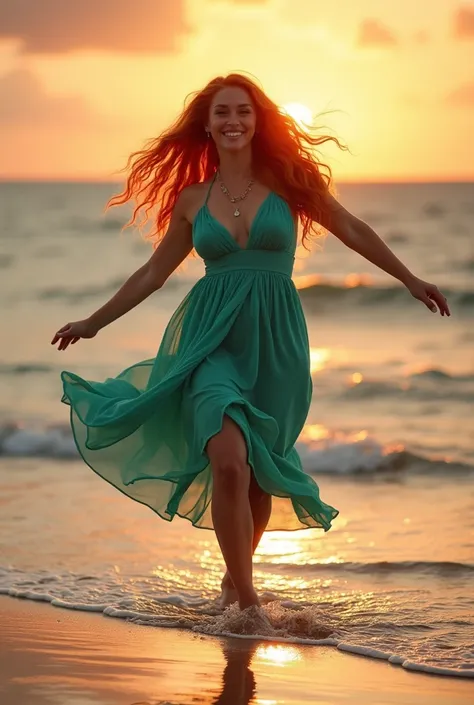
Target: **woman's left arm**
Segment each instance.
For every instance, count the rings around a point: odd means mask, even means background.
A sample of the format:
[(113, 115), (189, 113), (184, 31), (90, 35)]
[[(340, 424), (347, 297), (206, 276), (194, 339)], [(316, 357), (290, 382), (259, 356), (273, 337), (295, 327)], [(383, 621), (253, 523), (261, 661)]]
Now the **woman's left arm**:
[(330, 215), (321, 219), (321, 224), (349, 248), (355, 251), (384, 271), (403, 283), (413, 296), (424, 303), (431, 311), (438, 312), (434, 303), (438, 304), (440, 315), (450, 315), (450, 311), (445, 297), (434, 284), (424, 281), (412, 274), (368, 224), (359, 219), (342, 206), (332, 195), (326, 193), (326, 198)]

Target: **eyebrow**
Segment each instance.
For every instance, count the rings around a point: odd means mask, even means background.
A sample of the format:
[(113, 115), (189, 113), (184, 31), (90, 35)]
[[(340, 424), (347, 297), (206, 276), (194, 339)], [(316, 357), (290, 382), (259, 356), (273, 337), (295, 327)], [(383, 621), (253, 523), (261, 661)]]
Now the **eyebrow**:
[[(251, 104), (247, 103), (242, 103), (244, 104), (239, 104), (238, 107), (252, 107)], [(228, 105), (226, 104), (217, 104), (213, 107), (217, 108), (224, 107), (228, 107)]]

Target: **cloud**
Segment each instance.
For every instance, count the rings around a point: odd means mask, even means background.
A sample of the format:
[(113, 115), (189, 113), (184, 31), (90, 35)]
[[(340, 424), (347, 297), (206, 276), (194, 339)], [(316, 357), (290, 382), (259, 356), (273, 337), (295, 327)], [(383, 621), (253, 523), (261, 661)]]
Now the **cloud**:
[(474, 39), (474, 7), (469, 7), (467, 6), (459, 8), (454, 17), (454, 36), (458, 39)]
[(2, 107), (0, 114), (0, 126), (5, 127), (35, 127), (39, 126), (78, 127), (82, 129), (100, 127), (104, 120), (92, 110), (81, 96), (56, 96), (45, 92), (41, 84), (34, 74), (25, 69), (17, 69), (0, 77), (0, 103)]
[(362, 22), (359, 28), (359, 33), (357, 42), (359, 46), (365, 47), (395, 45), (398, 42), (394, 34), (377, 20), (368, 19)]
[(22, 52), (57, 54), (81, 50), (170, 53), (178, 50), (180, 38), (191, 31), (185, 20), (184, 0), (136, 0), (132, 3), (128, 0), (81, 0), (69, 3), (62, 0), (17, 0), (13, 2), (0, 2), (0, 39), (20, 40)]
[(450, 105), (456, 107), (474, 107), (474, 82), (462, 85), (451, 92), (446, 98), (446, 102)]

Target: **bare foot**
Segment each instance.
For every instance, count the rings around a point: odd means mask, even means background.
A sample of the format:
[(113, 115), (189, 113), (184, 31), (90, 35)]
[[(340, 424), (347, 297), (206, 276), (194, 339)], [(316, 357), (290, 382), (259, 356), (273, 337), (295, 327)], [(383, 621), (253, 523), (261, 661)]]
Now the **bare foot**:
[(221, 584), (221, 594), (218, 599), (218, 603), (221, 608), (224, 608), (233, 603), (238, 601), (238, 595), (236, 590), (230, 577), (225, 576)]
[(261, 607), (260, 601), (257, 593), (255, 590), (251, 590), (251, 592), (245, 595), (241, 595), (239, 598), (239, 607), (241, 611), (245, 610), (249, 607)]

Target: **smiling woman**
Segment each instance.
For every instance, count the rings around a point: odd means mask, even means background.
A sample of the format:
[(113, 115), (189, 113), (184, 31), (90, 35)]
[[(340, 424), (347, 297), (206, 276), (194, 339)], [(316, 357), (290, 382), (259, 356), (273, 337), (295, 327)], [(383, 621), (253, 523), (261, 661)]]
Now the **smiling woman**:
[[(62, 371), (63, 402), (70, 405), (72, 429), (79, 452), (92, 469), (128, 496), (146, 505), (169, 522), (178, 514), (198, 527), (215, 530), (228, 570), (222, 584), (222, 607), (237, 599), (241, 610), (260, 606), (252, 576), (252, 556), (265, 530), (329, 529), (339, 510), (321, 500), (316, 480), (304, 470), (295, 445), (307, 417), (312, 396), (311, 361), (307, 329), (300, 301), (291, 277), (297, 243), (297, 215), (303, 222), (303, 239), (320, 220), (334, 226), (334, 232), (395, 276), (409, 272), (366, 225), (360, 238), (352, 237), (351, 222), (358, 222), (329, 194), (330, 176), (323, 177), (311, 148), (334, 137), (312, 137), (276, 106), (252, 81), (237, 74), (214, 79), (195, 97), (176, 124), (131, 159), (131, 172), (124, 192), (111, 201), (120, 204), (134, 196), (138, 201), (131, 222), (142, 207), (147, 213), (162, 202), (152, 234), (159, 245), (149, 261), (130, 277), (114, 297), (86, 320), (67, 324), (52, 339), (63, 350), (83, 337), (90, 337), (156, 291), (193, 249), (202, 257), (207, 271), (179, 305), (168, 324), (156, 357), (134, 364), (115, 378), (102, 382), (88, 381), (71, 371)], [(412, 289), (431, 303), (425, 283), (411, 275)], [(448, 310), (439, 293), (429, 285), (442, 311)], [(278, 504), (278, 511), (272, 514), (272, 503)]]
[[(169, 226), (171, 215), (181, 193), (186, 187), (210, 180), (218, 166), (223, 170), (229, 171), (222, 162), (221, 147), (224, 151), (224, 159), (229, 148), (241, 155), (252, 149), (252, 171), (256, 184), (254, 192), (262, 185), (260, 202), (271, 189), (287, 201), (292, 212), (301, 222), (303, 243), (307, 243), (310, 234), (321, 235), (321, 221), (329, 223), (332, 211), (325, 196), (332, 191), (331, 168), (317, 159), (315, 149), (327, 142), (334, 142), (342, 150), (348, 149), (336, 137), (321, 134), (309, 124), (301, 127), (300, 122), (311, 116), (301, 104), (289, 104), (282, 109), (248, 78), (236, 73), (210, 82), (202, 91), (197, 92), (177, 120), (158, 137), (148, 141), (143, 149), (131, 155), (127, 165), (130, 171), (124, 191), (110, 200), (109, 206), (120, 205), (133, 199), (136, 205), (131, 219), (127, 226), (136, 225), (141, 229), (152, 223), (146, 235), (156, 245), (162, 240)], [(231, 101), (223, 94), (213, 103), (213, 98), (218, 88), (224, 89), (226, 85), (240, 87), (240, 96)], [(244, 174), (237, 179), (235, 166), (220, 189), (239, 190)]]
[[(130, 159), (131, 170), (124, 192), (110, 202), (117, 205), (135, 196), (136, 206), (131, 223), (143, 209), (145, 219), (157, 207), (151, 236), (158, 247), (147, 264), (130, 277), (119, 292), (87, 320), (64, 325), (53, 339), (63, 350), (83, 337), (90, 337), (159, 288), (194, 247), (205, 263), (206, 272), (181, 303), (168, 324), (156, 358), (134, 364), (116, 378), (100, 382), (87, 381), (71, 371), (62, 372), (63, 402), (70, 405), (73, 436), (84, 461), (97, 473), (129, 497), (145, 504), (169, 522), (177, 515), (191, 521), (195, 527), (215, 530), (228, 570), (222, 582), (221, 607), (237, 599), (242, 610), (260, 605), (252, 580), (252, 556), (265, 530), (328, 529), (339, 511), (321, 500), (317, 483), (303, 468), (295, 444), (307, 417), (312, 391), (308, 337), (300, 301), (291, 277), (297, 240), (297, 217), (303, 221), (303, 239), (318, 224), (317, 214), (326, 211), (330, 180), (309, 149), (331, 138), (303, 133), (295, 119), (277, 107), (252, 81), (238, 74), (213, 79), (194, 99), (171, 128)], [(272, 499), (278, 510), (272, 514)]]

